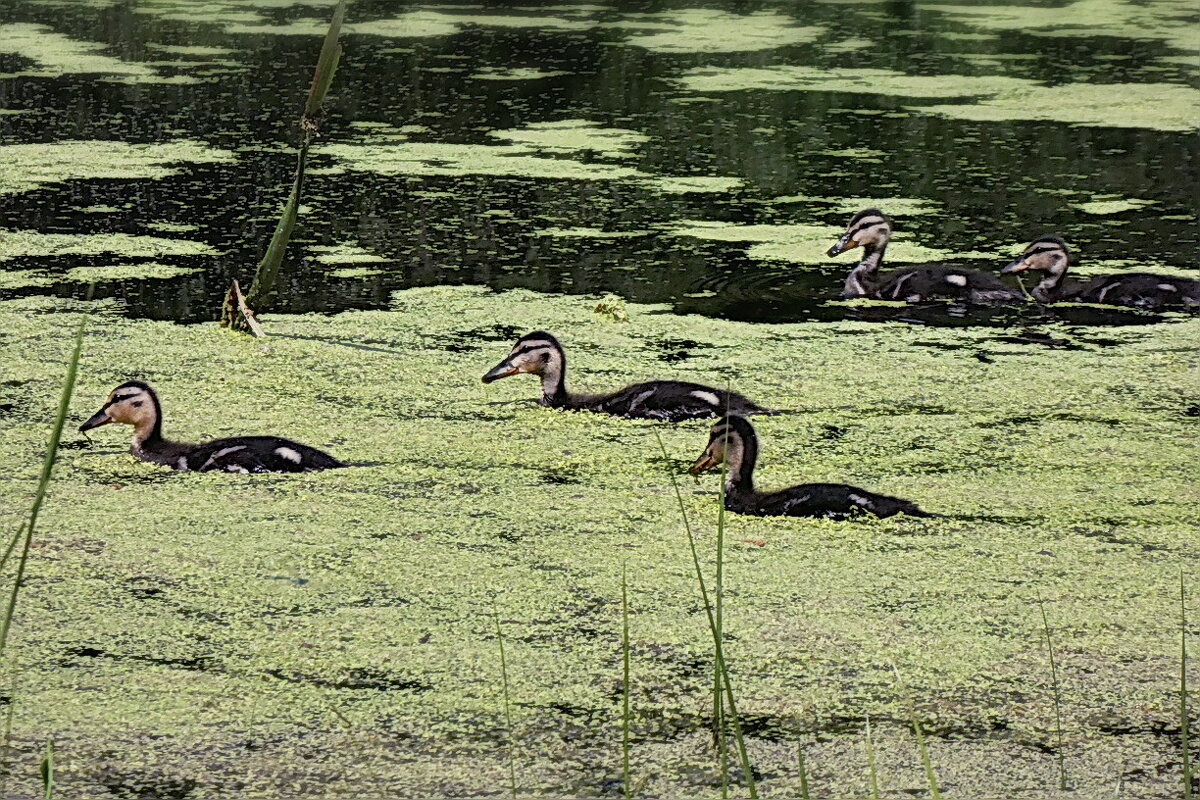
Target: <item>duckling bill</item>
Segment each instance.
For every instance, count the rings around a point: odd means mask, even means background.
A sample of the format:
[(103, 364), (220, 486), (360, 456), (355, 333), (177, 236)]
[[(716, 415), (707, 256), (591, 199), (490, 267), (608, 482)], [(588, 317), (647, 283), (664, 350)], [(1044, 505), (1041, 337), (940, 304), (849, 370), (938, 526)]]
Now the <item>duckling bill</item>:
[(667, 380), (638, 383), (608, 394), (575, 394), (567, 391), (565, 382), (566, 356), (557, 339), (546, 331), (533, 331), (517, 341), (509, 355), (482, 377), (484, 384), (523, 373), (540, 376), (542, 384), (541, 404), (553, 408), (590, 411), (626, 417), (654, 419), (674, 422), (704, 417), (720, 416), (728, 411), (739, 414), (772, 414), (776, 412), (755, 403), (740, 394), (695, 383)]
[(171, 441), (162, 436), (162, 410), (157, 394), (148, 384), (138, 381), (128, 381), (113, 390), (101, 409), (79, 427), (80, 433), (111, 423), (127, 424), (135, 427), (131, 451), (136, 458), (182, 471), (222, 471), (239, 473), (288, 472), (305, 472), (346, 466), (342, 462), (321, 450), (280, 437), (268, 436), (243, 436), (223, 438), (200, 444), (194, 444)]
[(753, 476), (758, 454), (758, 441), (753, 426), (744, 417), (732, 415), (714, 423), (706, 448), (689, 470), (693, 476), (727, 462), (725, 507), (733, 512), (757, 516), (788, 516), (844, 519), (869, 513), (882, 518), (902, 513), (918, 517), (935, 517), (939, 515), (924, 511), (913, 502), (872, 492), (851, 485), (826, 483), (804, 484), (773, 492), (763, 493), (755, 489)]

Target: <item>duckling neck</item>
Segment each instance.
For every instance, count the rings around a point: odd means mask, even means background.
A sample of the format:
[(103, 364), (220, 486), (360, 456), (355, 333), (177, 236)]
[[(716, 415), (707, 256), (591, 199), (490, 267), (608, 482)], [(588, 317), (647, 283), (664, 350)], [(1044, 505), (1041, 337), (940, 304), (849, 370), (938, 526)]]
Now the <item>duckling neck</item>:
[(887, 245), (887, 241), (880, 245), (869, 244), (863, 245), (864, 255), (856, 267), (851, 271), (846, 280), (843, 295), (847, 297), (859, 297), (869, 295), (877, 289), (879, 268)]
[(727, 502), (730, 498), (735, 499), (742, 497), (752, 496), (756, 494), (753, 480), (753, 473), (757, 458), (757, 443), (754, 437), (744, 437), (738, 436), (736, 442), (731, 440), (727, 458), (726, 493)]
[(179, 446), (163, 438), (161, 430), (161, 412), (155, 399), (155, 412), (152, 418), (144, 421), (136, 425), (131, 449), (131, 453), (139, 459), (159, 463), (172, 463), (174, 459), (174, 452)]
[(1052, 299), (1062, 291), (1066, 276), (1066, 270), (1058, 273), (1047, 273), (1045, 276), (1032, 291), (1034, 298), (1040, 302), (1046, 302)]
[(553, 407), (562, 407), (568, 405), (570, 398), (565, 385), (566, 360), (564, 355), (560, 352), (555, 352), (542, 371), (542, 398), (545, 405)]

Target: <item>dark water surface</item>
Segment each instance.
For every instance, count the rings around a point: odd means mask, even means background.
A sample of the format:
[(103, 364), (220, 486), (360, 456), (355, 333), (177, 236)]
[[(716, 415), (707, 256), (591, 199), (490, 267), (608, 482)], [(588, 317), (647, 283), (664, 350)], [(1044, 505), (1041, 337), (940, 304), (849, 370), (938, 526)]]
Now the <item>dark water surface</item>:
[[(858, 205), (877, 205), (894, 216), (898, 239), (932, 248), (919, 261), (969, 254), (965, 261), (995, 270), (1022, 244), (1045, 231), (1063, 234), (1092, 262), (1195, 270), (1199, 251), (1197, 137), (1200, 60), (1186, 45), (1200, 15), (1170, 2), (1129, 24), (1129, 5), (1115, 2), (1069, 37), (970, 15), (912, 2), (786, 3), (781, 2), (553, 4), (540, 11), (462, 5), (438, 7), (360, 0), (353, 5), (345, 49), (305, 205), (274, 311), (302, 312), (385, 307), (393, 289), (432, 284), (480, 284), (572, 293), (615, 292), (632, 301), (668, 303), (680, 311), (771, 321), (886, 316), (925, 322), (1012, 322), (1033, 312), (852, 308), (834, 302), (853, 259), (822, 256), (831, 241), (815, 226), (842, 227)], [(84, 295), (86, 282), (60, 280), (70, 268), (153, 262), (192, 270), (172, 278), (100, 280), (97, 296), (122, 298), (133, 316), (192, 321), (214, 319), (231, 278), (247, 280), (270, 235), (290, 179), (298, 113), (321, 37), (273, 32), (288, 23), (316, 25), (329, 6), (224, 1), (195, 5), (167, 0), (59, 4), (9, 0), (0, 6), (0, 37), (30, 30), (96, 45), (95, 54), (146, 67), (153, 79), (80, 71), (59, 59), (0, 43), (0, 110), (0, 137), (0, 176), (20, 171), (5, 146), (93, 140), (151, 143), (183, 139), (234, 154), (220, 162), (172, 164), (168, 176), (52, 181), (21, 191), (0, 191), (0, 230), (77, 234), (119, 233), (185, 239), (212, 247), (207, 255), (117, 255), (98, 245), (95, 252), (20, 254), (0, 262), (0, 270), (35, 270), (41, 284), (0, 288), (0, 297), (30, 294)], [(943, 88), (969, 79), (1003, 77), (1036, 87), (1114, 84), (1113, 99), (1135, 84), (1163, 87), (1171, 103), (1112, 102), (1113, 126), (1072, 124), (1075, 104), (1106, 105), (1094, 95), (1030, 95), (1023, 119), (969, 119), (927, 108), (979, 102), (978, 91), (915, 98), (895, 74), (943, 77)], [(821, 79), (853, 73), (867, 89), (739, 88), (740, 72), (717, 90), (687, 84), (688, 77), (715, 69), (805, 67)], [(724, 189), (689, 192), (657, 183), (659, 176), (726, 178)], [(676, 234), (723, 223), (755, 227), (744, 241)], [(371, 29), (371, 20), (442, 21), (441, 35), (410, 36), (399, 24)], [(539, 140), (518, 153), (522, 133), (571, 120), (561, 141)], [(376, 261), (339, 263), (327, 248), (342, 244)], [(495, 165), (524, 154), (539, 160), (527, 174)], [(783, 259), (754, 248), (781, 239), (794, 245)], [(395, 169), (396, 144), (419, 163), (418, 170)], [(792, 43), (763, 47), (753, 37), (775, 31)], [(1093, 311), (1058, 311), (1072, 322), (1097, 322)], [(545, 160), (562, 160), (566, 176), (546, 175)], [(1125, 211), (1086, 204), (1135, 200)], [(790, 36), (789, 25), (816, 28), (807, 36)], [(588, 131), (613, 131), (611, 148)], [(171, 48), (223, 48), (205, 56)], [(1146, 321), (1118, 311), (1109, 321)]]

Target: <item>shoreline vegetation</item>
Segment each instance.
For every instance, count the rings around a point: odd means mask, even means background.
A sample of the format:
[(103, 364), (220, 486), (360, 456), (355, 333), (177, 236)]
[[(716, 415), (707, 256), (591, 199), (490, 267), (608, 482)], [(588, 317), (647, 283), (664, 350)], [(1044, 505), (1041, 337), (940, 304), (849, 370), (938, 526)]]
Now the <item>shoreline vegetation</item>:
[[(713, 744), (713, 645), (671, 480), (678, 482), (706, 581), (715, 577), (717, 536), (723, 536), (720, 631), (739, 722), (762, 796), (860, 797), (937, 789), (944, 798), (1016, 796), (1179, 797), (1184, 766), (1180, 740), (1188, 682), (1184, 606), (1198, 557), (1197, 318), (1132, 329), (1050, 325), (1039, 333), (853, 322), (762, 325), (667, 314), (662, 307), (626, 304), (626, 323), (594, 311), (599, 298), (456, 287), (397, 291), (388, 311), (270, 317), (270, 340), (222, 335), (217, 327), (124, 319), (115, 304), (32, 297), (0, 302), (6, 407), (0, 429), (0, 523), (15, 531), (28, 506), (68, 353), (62, 332), (91, 309), (69, 425), (120, 379), (150, 379), (170, 402), (172, 429), (193, 438), (236, 432), (277, 433), (336, 448), (355, 468), (300, 476), (179, 474), (133, 460), (120, 430), (97, 431), (90, 446), (68, 433), (34, 543), (9, 645), (16, 674), (10, 789), (53, 748), (52, 779), (58, 795), (288, 796), (509, 794), (512, 767), (520, 795), (619, 796), (627, 773), (641, 798), (712, 796), (747, 796), (737, 745), (730, 739), (725, 772)], [(581, 390), (650, 378), (714, 377), (790, 413), (759, 422), (771, 442), (763, 472), (781, 483), (841, 479), (911, 496), (945, 517), (837, 522), (719, 515), (719, 479), (687, 481), (683, 469), (707, 436), (708, 422), (670, 426), (538, 408), (533, 380), (481, 386), (477, 375), (507, 349), (516, 330), (561, 331)], [(503, 625), (505, 670), (498, 664), (497, 624)]]

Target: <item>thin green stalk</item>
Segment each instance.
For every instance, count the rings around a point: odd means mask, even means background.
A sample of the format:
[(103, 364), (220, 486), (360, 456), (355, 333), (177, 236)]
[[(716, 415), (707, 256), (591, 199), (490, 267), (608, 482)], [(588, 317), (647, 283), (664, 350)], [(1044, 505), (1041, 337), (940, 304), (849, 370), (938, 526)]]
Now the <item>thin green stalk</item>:
[(1057, 757), (1059, 772), (1059, 789), (1067, 790), (1067, 776), (1065, 768), (1065, 756), (1064, 752), (1060, 688), (1058, 677), (1058, 673), (1044, 601), (1039, 588), (1034, 586), (1043, 623), (1043, 628), (1052, 676), (1053, 694), (1056, 724), (1057, 750)]
[[(727, 462), (723, 459), (721, 463), (716, 551), (716, 571), (714, 593), (714, 612), (717, 638), (723, 643), (723, 607), (725, 504), (727, 469)], [(724, 711), (721, 688), (721, 675), (714, 662), (714, 712), (713, 716), (714, 734), (718, 743), (722, 781), (722, 799), (728, 798), (729, 780), (729, 756), (725, 730)], [(723, 445), (727, 450), (728, 433), (726, 433)]]
[[(724, 657), (722, 641), (717, 631), (713, 607), (704, 577), (693, 532), (686, 511), (680, 488), (673, 473), (668, 472), (681, 513), (700, 590), (709, 628), (713, 636), (715, 657), (722, 680), (728, 711), (728, 717), (731, 725), (746, 778), (747, 787), (751, 800), (758, 800), (757, 785), (742, 732), (731, 681)], [(670, 459), (659, 433), (656, 429), (655, 435), (664, 459)]]
[(53, 740), (47, 740), (45, 754), (41, 763), (41, 774), (44, 792), (43, 796), (44, 800), (52, 800), (54, 792), (54, 751)]
[(879, 800), (879, 788), (877, 775), (876, 760), (871, 729), (869, 715), (865, 717), (866, 729), (866, 749), (868, 764), (871, 796), (871, 800)]
[[(715, 609), (716, 635), (723, 644), (723, 604), (725, 517), (727, 470), (727, 460), (721, 459), (716, 554), (715, 597)], [(721, 675), (714, 662), (713, 708), (713, 733), (718, 745), (722, 783), (722, 800), (728, 799), (729, 777), (729, 757), (721, 687)], [(731, 385), (727, 382), (727, 403), (724, 416), (728, 417)], [(722, 446), (727, 450), (728, 446), (728, 428)]]
[(514, 732), (512, 720), (508, 677), (503, 635), (499, 616), (493, 599), (493, 611), (498, 640), (502, 680), (504, 710), (508, 734), (508, 763), (510, 796), (515, 800), (517, 796), (517, 789), (515, 773), (515, 749), (513, 736)]
[(630, 694), (631, 684), (631, 667), (629, 625), (627, 584), (627, 564), (622, 564), (621, 596), (622, 602), (622, 643), (623, 665), (622, 700), (622, 749), (623, 793), (626, 800), (633, 798), (633, 788), (631, 780), (630, 746), (631, 700)]
[(342, 50), (339, 41), (342, 24), (345, 16), (347, 0), (340, 0), (334, 10), (315, 68), (300, 123), (302, 134), (291, 191), (266, 251), (257, 266), (252, 284), (245, 298), (245, 304), (250, 310), (246, 311), (239, 307), (234, 289), (227, 294), (222, 314), (222, 325), (243, 329), (251, 326), (248, 316), (263, 305), (274, 286), (291, 236), (296, 225), (304, 183), (309, 150), (319, 131), (322, 113), (322, 106), (340, 60)]
[(798, 743), (798, 759), (800, 786), (801, 796), (802, 800), (810, 800), (805, 754), (803, 743)]
[(33, 534), (52, 476), (57, 457), (57, 452), (76, 380), (87, 316), (80, 320), (76, 333), (73, 350), (60, 396), (58, 408), (43, 463), (38, 485), (28, 519), (24, 526), (24, 535), (16, 572), (0, 628), (0, 657), (4, 653), (26, 568)]
[(1183, 570), (1181, 566), (1180, 573), (1180, 650), (1181, 656), (1180, 679), (1180, 723), (1182, 746), (1182, 763), (1185, 800), (1192, 800), (1194, 796), (1193, 789), (1193, 779), (1189, 738), (1189, 726), (1187, 676), (1186, 619), (1186, 600)]
[(907, 709), (918, 747), (919, 754), (926, 774), (931, 796), (935, 800), (941, 800), (940, 790), (936, 775), (928, 751), (922, 729), (917, 718), (913, 702), (906, 685), (903, 681), (897, 668), (893, 665), (895, 676), (904, 696)]
[(15, 549), (17, 544), (21, 539), (25, 529), (26, 522), (22, 521), (18, 528), (11, 538), (4, 552), (0, 557), (0, 574), (2, 572), (12, 554)]

